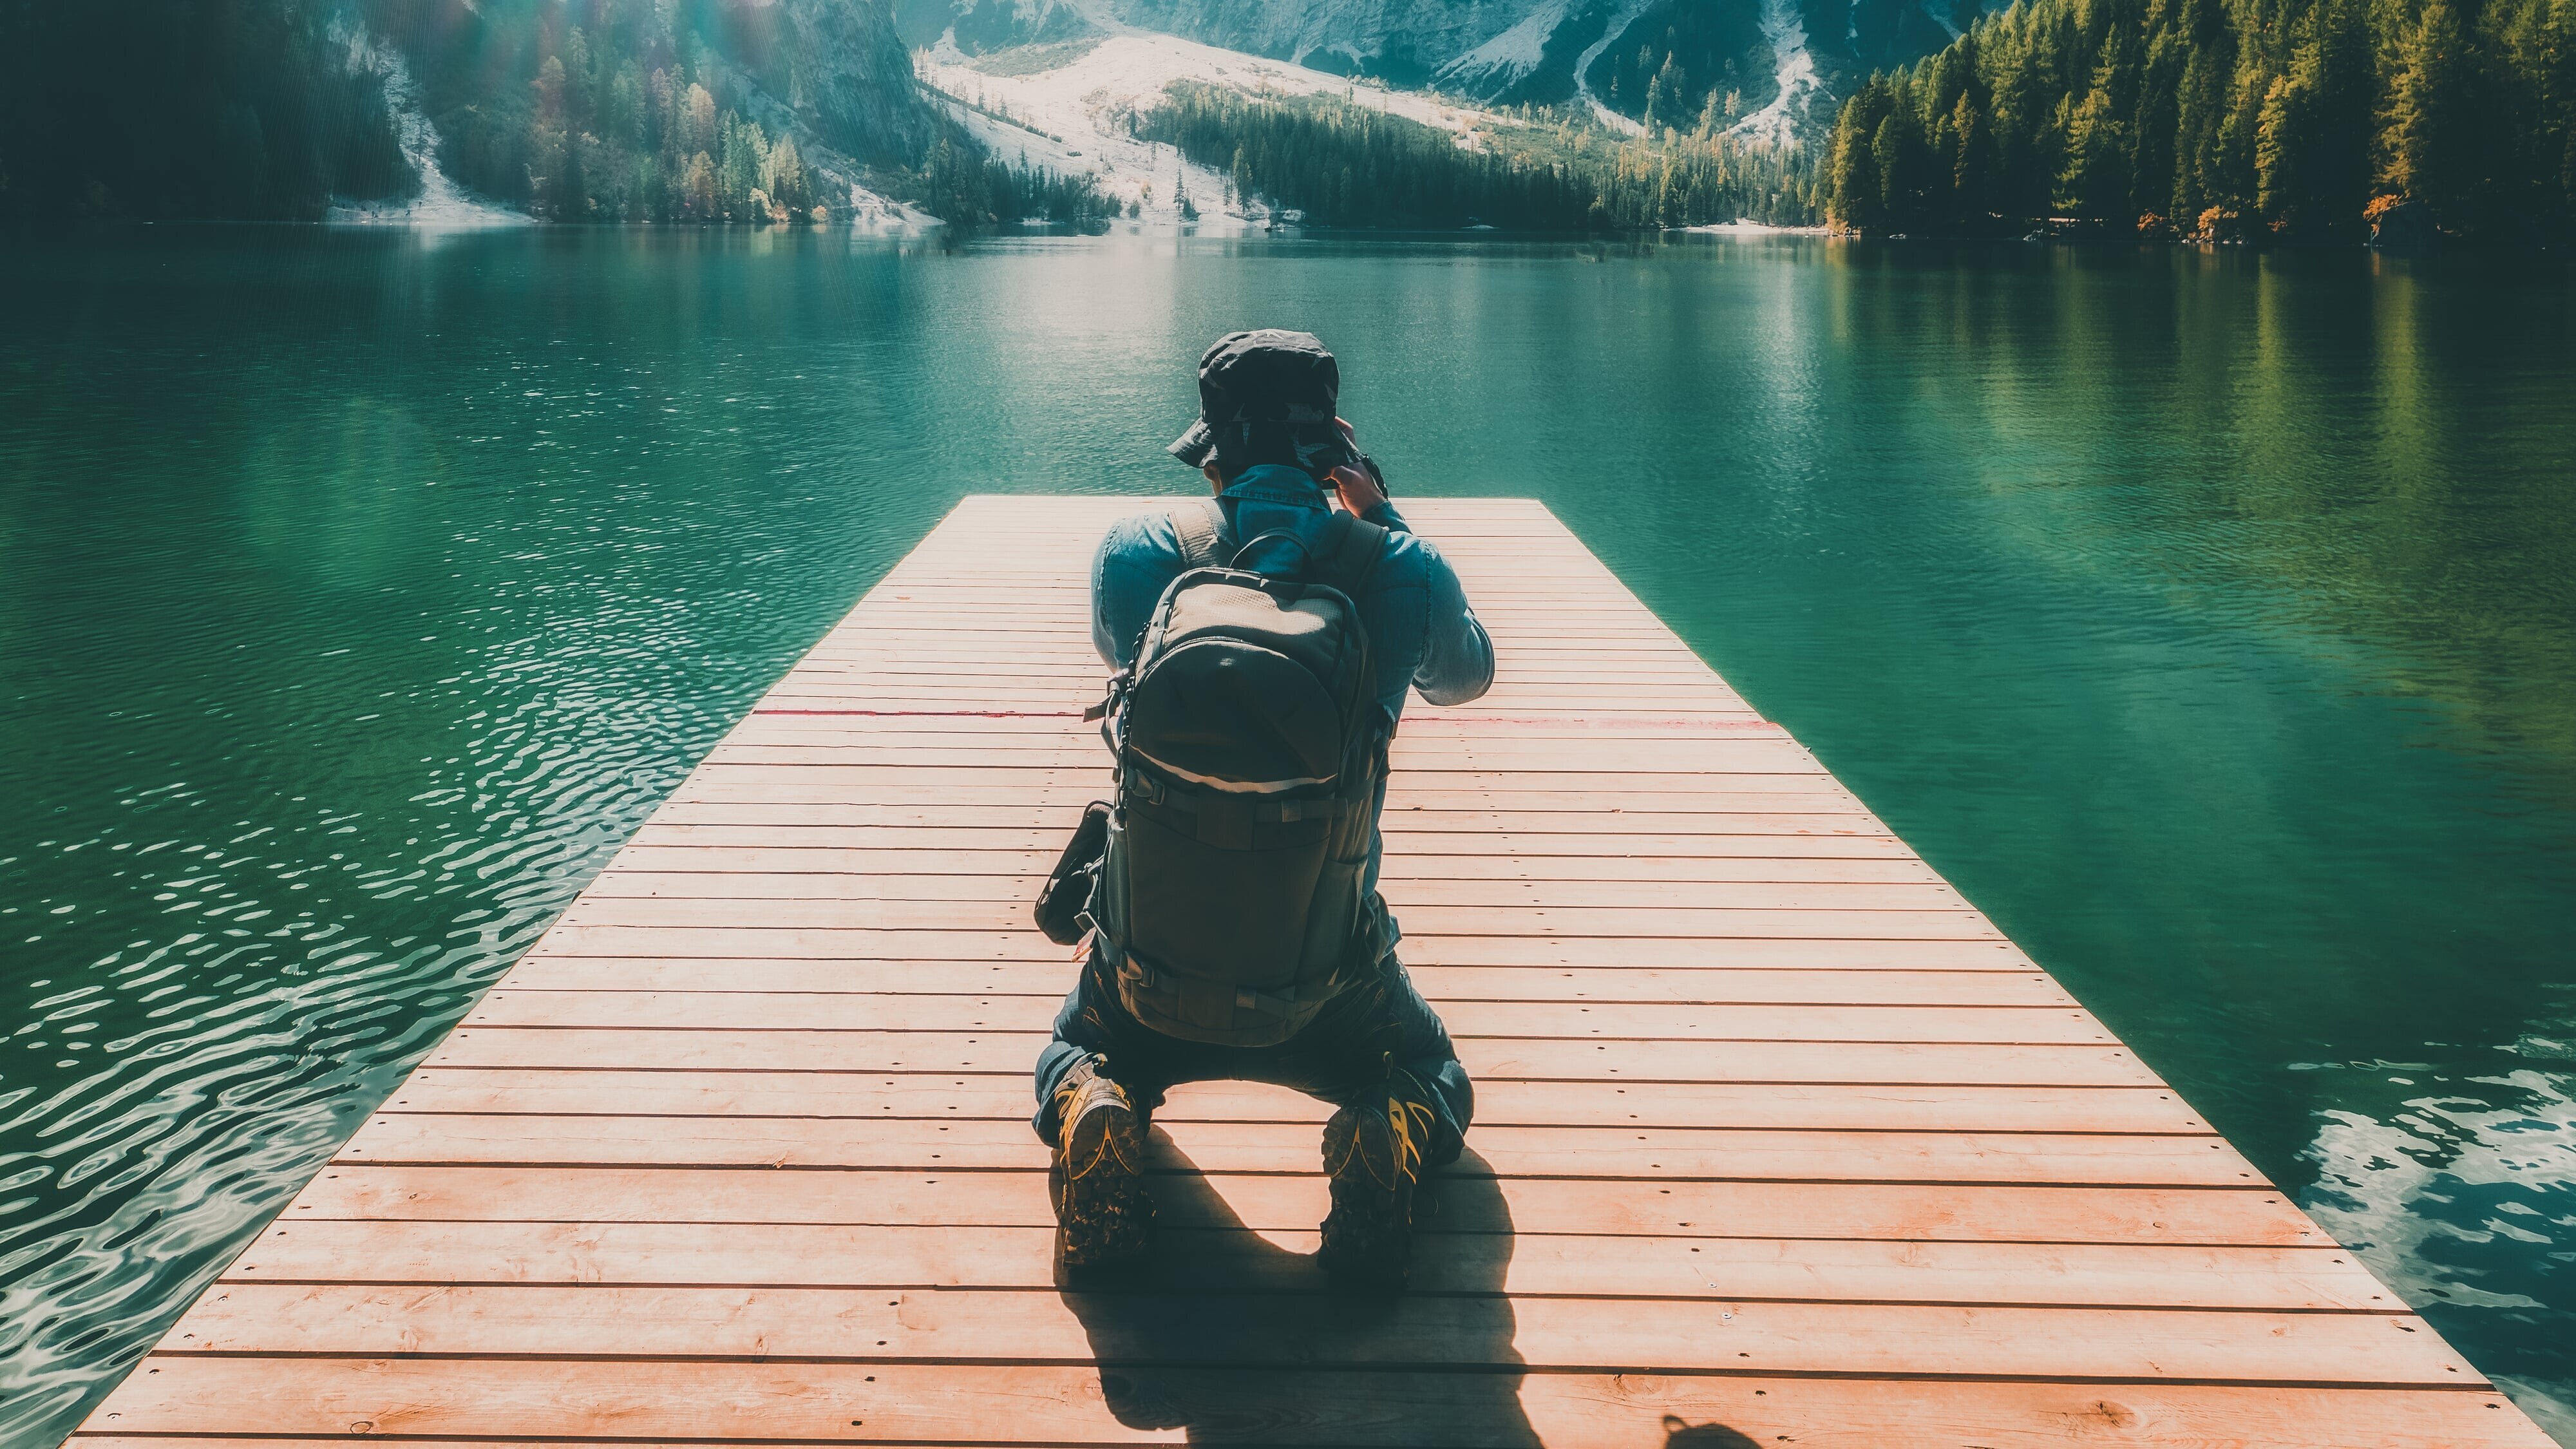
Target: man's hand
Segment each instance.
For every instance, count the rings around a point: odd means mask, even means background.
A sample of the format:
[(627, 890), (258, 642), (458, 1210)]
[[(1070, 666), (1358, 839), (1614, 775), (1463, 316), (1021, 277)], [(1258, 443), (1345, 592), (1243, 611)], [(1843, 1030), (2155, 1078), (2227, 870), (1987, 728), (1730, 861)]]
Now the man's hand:
[[(1387, 502), (1387, 494), (1367, 468), (1355, 463), (1335, 468), (1328, 476), (1344, 509), (1356, 517), (1361, 517)], [(1359, 452), (1354, 431), (1346, 420), (1336, 418), (1335, 422), (1353, 453)]]

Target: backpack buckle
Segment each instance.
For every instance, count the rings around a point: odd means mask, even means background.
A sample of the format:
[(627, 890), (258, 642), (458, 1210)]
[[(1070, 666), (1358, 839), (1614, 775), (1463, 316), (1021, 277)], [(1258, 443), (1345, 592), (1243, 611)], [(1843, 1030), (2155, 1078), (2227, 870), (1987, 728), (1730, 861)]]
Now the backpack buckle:
[(1122, 668), (1108, 678), (1103, 697), (1085, 710), (1082, 717), (1085, 722), (1092, 722), (1104, 719), (1117, 704), (1130, 678), (1130, 671)]
[(1297, 1001), (1297, 994), (1293, 991), (1275, 994), (1237, 987), (1235, 1005), (1238, 1010), (1258, 1012), (1272, 1016), (1285, 1018), (1293, 1015)]

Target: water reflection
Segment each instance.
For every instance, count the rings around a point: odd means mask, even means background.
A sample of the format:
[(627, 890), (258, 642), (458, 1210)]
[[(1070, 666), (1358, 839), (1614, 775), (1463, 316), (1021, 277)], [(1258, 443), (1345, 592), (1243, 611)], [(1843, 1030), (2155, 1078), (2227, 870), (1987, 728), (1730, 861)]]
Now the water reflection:
[(1213, 334), (1244, 324), (1312, 327), (1343, 354), (1353, 416), (1400, 491), (1539, 495), (1763, 709), (1790, 726), (1869, 802), (2528, 1404), (2576, 1399), (2568, 1113), (2576, 895), (2576, 288), (2551, 261), (1724, 241), (1657, 247), (1022, 240), (942, 248), (813, 234), (539, 230), (438, 238), (229, 229), (60, 246), (19, 239), (0, 281), (0, 800), (0, 1285), (0, 1440), (57, 1433), (527, 942), (758, 690), (964, 491), (1170, 490), (1184, 478), (1158, 451), (1193, 406), (1188, 363)]

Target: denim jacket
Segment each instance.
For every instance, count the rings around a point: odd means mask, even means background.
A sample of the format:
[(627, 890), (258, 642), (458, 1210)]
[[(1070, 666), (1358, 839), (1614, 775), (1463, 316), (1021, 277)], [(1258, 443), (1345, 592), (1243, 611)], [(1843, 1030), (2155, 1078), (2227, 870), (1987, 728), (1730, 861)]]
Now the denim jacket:
[[(1495, 662), (1489, 637), (1473, 615), (1456, 574), (1431, 543), (1413, 534), (1391, 503), (1372, 510), (1366, 519), (1390, 531), (1385, 552), (1363, 595), (1354, 601), (1369, 636), (1380, 701), (1392, 729), (1412, 688), (1434, 705), (1458, 705), (1478, 699), (1491, 685)], [(1113, 669), (1132, 666), (1145, 626), (1167, 586), (1185, 570), (1182, 546), (1167, 512), (1132, 516), (1112, 526), (1102, 541), (1092, 573), (1093, 637), (1097, 652)], [(1322, 488), (1302, 469), (1272, 465), (1249, 468), (1218, 496), (1239, 540), (1282, 531), (1311, 546), (1318, 540), (1331, 509)], [(1259, 571), (1288, 570), (1298, 561), (1296, 546), (1275, 540), (1258, 546), (1243, 564)], [(1384, 843), (1374, 840), (1364, 886), (1375, 889)]]

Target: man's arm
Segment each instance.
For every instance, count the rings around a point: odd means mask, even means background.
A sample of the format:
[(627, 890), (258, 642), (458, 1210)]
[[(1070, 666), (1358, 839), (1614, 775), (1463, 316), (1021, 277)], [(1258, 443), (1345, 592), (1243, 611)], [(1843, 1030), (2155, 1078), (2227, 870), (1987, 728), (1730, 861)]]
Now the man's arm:
[(1427, 542), (1416, 537), (1426, 563), (1427, 610), (1424, 655), (1415, 677), (1415, 686), (1430, 704), (1445, 706), (1467, 703), (1484, 695), (1494, 682), (1495, 660), (1490, 638), (1474, 615), (1453, 567)]
[(1092, 636), (1097, 653), (1113, 670), (1131, 666), (1145, 627), (1163, 591), (1180, 572), (1180, 545), (1167, 516), (1147, 513), (1119, 521), (1106, 532), (1096, 554), (1092, 574)]
[[(1495, 664), (1490, 639), (1472, 612), (1454, 570), (1430, 543), (1415, 536), (1426, 566), (1427, 609), (1424, 654), (1413, 685), (1434, 705), (1460, 705), (1478, 699), (1492, 686)], [(1373, 470), (1347, 464), (1332, 471), (1328, 479), (1345, 510), (1396, 534), (1412, 533), (1389, 499)], [(1346, 420), (1335, 420), (1356, 452), (1356, 436)]]

